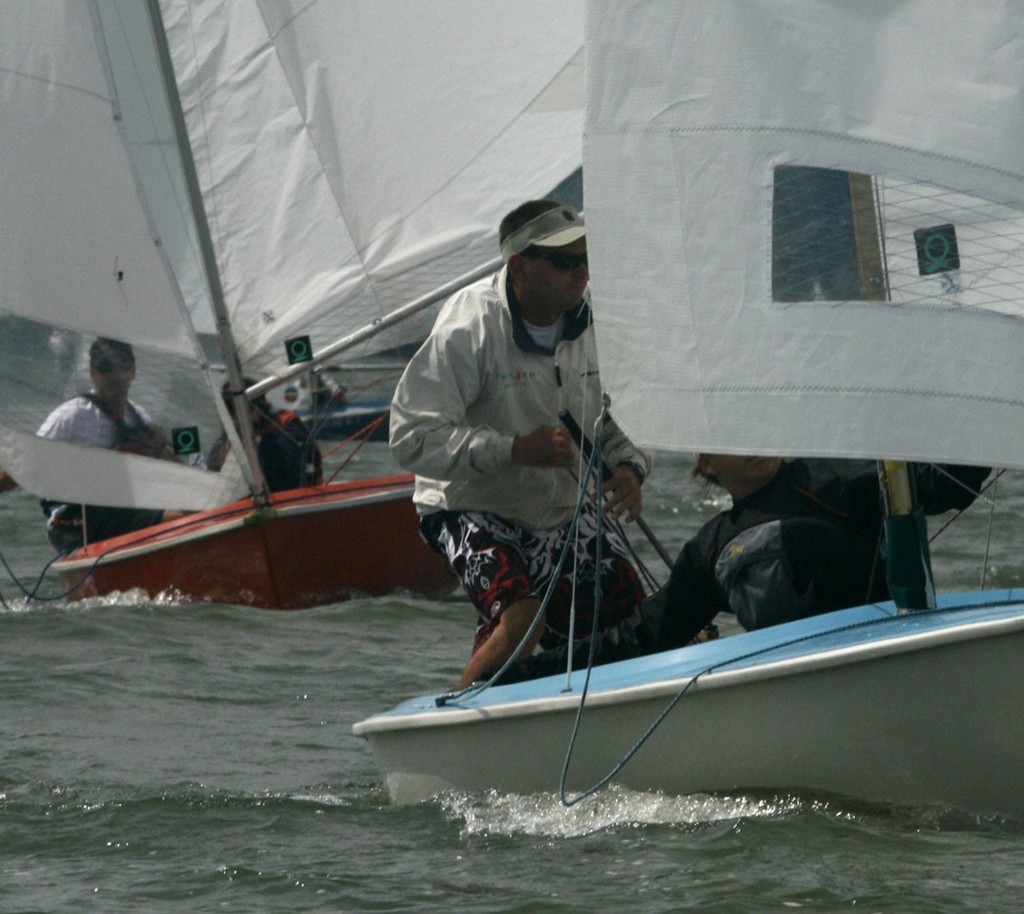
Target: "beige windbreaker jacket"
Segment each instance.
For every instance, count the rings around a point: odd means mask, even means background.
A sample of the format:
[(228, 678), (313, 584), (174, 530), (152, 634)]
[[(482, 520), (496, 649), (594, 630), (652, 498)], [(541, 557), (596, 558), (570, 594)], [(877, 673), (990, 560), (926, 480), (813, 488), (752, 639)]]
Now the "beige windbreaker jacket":
[[(447, 300), (428, 339), (408, 364), (395, 392), (390, 419), (390, 443), (398, 464), (417, 475), (414, 500), (421, 515), (445, 509), (487, 511), (531, 528), (548, 528), (567, 522), (576, 506), (578, 483), (569, 470), (516, 466), (511, 463), (512, 441), (517, 434), (528, 434), (541, 425), (560, 425), (559, 410), (568, 409), (590, 438), (601, 406), (602, 393), (588, 302), (566, 315), (564, 338), (553, 354), (533, 344), (518, 316), (512, 313), (506, 292), (506, 268), (494, 277), (476, 283)], [(651, 462), (611, 420), (602, 433), (603, 458), (609, 466), (632, 460), (649, 472)]]

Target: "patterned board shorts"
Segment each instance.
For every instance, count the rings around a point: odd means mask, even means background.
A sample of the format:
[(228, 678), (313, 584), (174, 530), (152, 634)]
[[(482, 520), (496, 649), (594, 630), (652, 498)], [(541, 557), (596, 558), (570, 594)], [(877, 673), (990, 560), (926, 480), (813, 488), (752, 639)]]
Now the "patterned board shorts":
[[(426, 541), (445, 556), (477, 610), (478, 621), (473, 648), (474, 652), (489, 638), (505, 608), (526, 597), (543, 598), (553, 576), (569, 531), (569, 524), (544, 531), (519, 526), (491, 513), (464, 511), (443, 511), (424, 517), (421, 525)], [(588, 636), (592, 630), (597, 542), (601, 541), (601, 609), (598, 628), (604, 629), (623, 619), (644, 596), (641, 582), (619, 534), (600, 523), (595, 507), (587, 504), (581, 513), (578, 535), (567, 556), (546, 612), (542, 648), (555, 647), (568, 641), (575, 578), (576, 615), (574, 633), (576, 639)]]

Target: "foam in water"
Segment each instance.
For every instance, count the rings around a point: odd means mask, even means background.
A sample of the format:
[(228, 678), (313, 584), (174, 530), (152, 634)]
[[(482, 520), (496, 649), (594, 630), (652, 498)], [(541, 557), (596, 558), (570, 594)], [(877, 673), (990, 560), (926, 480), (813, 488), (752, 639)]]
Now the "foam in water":
[(547, 793), (524, 796), (489, 791), (482, 794), (453, 793), (440, 798), (445, 814), (452, 819), (462, 819), (464, 835), (527, 835), (565, 838), (582, 836), (601, 830), (624, 825), (697, 825), (741, 818), (778, 817), (805, 809), (808, 804), (795, 797), (786, 796), (765, 798), (702, 794), (671, 796), (655, 792), (638, 792), (614, 785), (586, 801), (570, 807), (564, 806), (557, 794)]

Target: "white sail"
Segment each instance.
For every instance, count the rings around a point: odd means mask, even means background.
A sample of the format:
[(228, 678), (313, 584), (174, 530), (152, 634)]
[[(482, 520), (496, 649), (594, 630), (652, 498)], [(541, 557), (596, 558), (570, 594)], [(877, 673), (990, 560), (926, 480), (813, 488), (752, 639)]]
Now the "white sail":
[[(233, 329), (250, 372), (283, 365), (285, 338), (310, 333), (317, 347), (366, 324), (496, 256), (496, 223), (516, 202), (546, 193), (580, 166), (582, 151), (582, 5), (578, 2), (509, 4), (496, 0), (418, 6), (340, 2), (312, 4), (243, 0), (160, 1)], [(89, 389), (86, 349), (94, 336), (111, 336), (134, 344), (139, 367), (131, 396), (167, 429), (195, 427), (207, 448), (221, 429), (209, 383), (199, 367), (220, 356), (197, 339), (214, 328), (146, 4), (133, 0), (42, 0), (0, 4), (1, 204), (6, 226), (0, 246), (0, 462), (24, 486), (46, 497), (123, 506), (201, 508), (223, 503), (232, 493), (217, 475), (131, 455), (75, 453), (77, 468), (63, 469), (66, 448), (33, 436), (47, 413), (66, 396)], [(389, 336), (386, 346), (417, 337), (420, 329)]]
[(545, 194), (580, 165), (582, 153), (582, 5), (577, 2), (508, 2), (498, 0), (429, 4), (342, 2), (319, 3), (161, 0), (163, 12), (234, 329), (243, 358), (251, 364), (269, 346), (283, 362), (283, 339), (314, 327), (314, 346), (332, 342), (497, 255), (496, 226), (502, 215), (523, 199)]
[(0, 292), (0, 310), (71, 330), (120, 338), (166, 352), (194, 356), (194, 343), (179, 312), (180, 299), (166, 269), (137, 189), (120, 120), (119, 106), (91, 3), (40, 2), (0, 4), (0, 96), (3, 100), (0, 199), (5, 225), (0, 252), (0, 269), (4, 278)]
[(33, 436), (50, 409), (67, 396), (89, 389), (86, 350), (94, 336), (111, 336), (135, 346), (140, 375), (131, 393), (164, 426), (202, 427), (209, 444), (218, 424), (203, 376), (196, 371), (199, 349), (167, 258), (174, 255), (184, 277), (188, 237), (175, 237), (173, 219), (167, 214), (158, 226), (152, 203), (175, 197), (174, 153), (164, 129), (168, 123), (144, 6), (132, 3), (42, 2), (0, 4), (0, 96), (3, 100), (0, 200), (6, 227), (0, 247), (0, 265), (5, 279), (0, 297), (0, 463), (26, 488), (51, 498), (124, 506), (204, 508), (225, 502), (231, 494), (217, 475), (134, 455), (88, 451)]
[[(713, 3), (595, 2), (587, 6), (588, 102), (585, 175), (591, 268), (604, 374), (617, 416), (646, 444), (710, 452), (891, 457), (1024, 467), (1024, 405), (1020, 356), (1024, 342), (1024, 6), (1015, 3), (960, 4), (947, 0), (862, 4), (825, 0), (717, 0)], [(828, 191), (837, 176), (847, 184), (843, 192)], [(845, 245), (849, 258), (830, 259)]]

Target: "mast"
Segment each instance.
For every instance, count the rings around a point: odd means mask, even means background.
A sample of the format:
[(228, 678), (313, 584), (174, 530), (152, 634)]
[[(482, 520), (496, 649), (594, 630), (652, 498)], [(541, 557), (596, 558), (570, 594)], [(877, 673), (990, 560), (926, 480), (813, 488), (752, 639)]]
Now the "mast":
[[(245, 460), (241, 461), (257, 508), (268, 504), (266, 483), (259, 463), (249, 405), (238, 351), (232, 332), (222, 284), (190, 142), (158, 0), (147, 0), (151, 28), (171, 117), (191, 210), (214, 314), (219, 344), (228, 376), (228, 382), (233, 398), (234, 412)], [(230, 437), (232, 430), (229, 415), (225, 428)], [(216, 400), (220, 401), (220, 391), (213, 390)]]
[[(884, 460), (879, 462), (878, 471), (885, 504), (885, 544), (887, 556), (887, 575), (890, 594), (899, 609), (905, 611), (931, 609), (936, 606), (925, 515), (917, 500), (912, 467), (904, 461)], [(889, 294), (882, 233), (878, 217), (874, 179), (869, 175), (849, 173), (850, 198), (861, 287), (861, 298), (868, 301), (888, 300)]]
[(880, 225), (878, 220), (874, 179), (869, 175), (850, 172), (849, 176), (850, 200), (862, 301), (882, 301), (890, 299)]
[(914, 480), (907, 462), (886, 460), (879, 463), (879, 470), (886, 507), (885, 534), (888, 585), (891, 597), (901, 611), (934, 609), (936, 604), (924, 510), (917, 502)]

